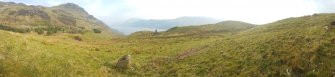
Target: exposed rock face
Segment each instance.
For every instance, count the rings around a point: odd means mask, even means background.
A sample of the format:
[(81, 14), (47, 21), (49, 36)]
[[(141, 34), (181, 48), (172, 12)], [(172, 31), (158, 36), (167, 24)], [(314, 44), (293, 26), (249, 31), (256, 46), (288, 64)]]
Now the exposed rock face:
[(83, 8), (75, 4), (71, 3), (65, 3), (67, 4), (62, 4), (58, 6), (56, 6), (56, 7), (64, 9), (66, 11), (70, 11), (74, 12), (81, 13), (88, 15), (89, 15)]
[(130, 66), (131, 61), (129, 60), (131, 60), (131, 56), (130, 55), (126, 55), (122, 57), (118, 60), (118, 61), (116, 65), (116, 67), (121, 68), (129, 68)]
[(72, 26), (76, 26), (76, 22), (75, 18), (68, 16), (62, 15), (58, 17), (58, 20), (64, 24), (67, 25)]
[(72, 14), (60, 9), (55, 9), (57, 10), (53, 10), (51, 11), (59, 15), (72, 15)]
[(15, 14), (17, 15), (30, 16), (38, 16), (42, 18), (42, 19), (49, 20), (50, 19), (49, 15), (45, 12), (41, 10), (37, 9), (25, 10), (27, 9), (22, 9), (18, 10)]

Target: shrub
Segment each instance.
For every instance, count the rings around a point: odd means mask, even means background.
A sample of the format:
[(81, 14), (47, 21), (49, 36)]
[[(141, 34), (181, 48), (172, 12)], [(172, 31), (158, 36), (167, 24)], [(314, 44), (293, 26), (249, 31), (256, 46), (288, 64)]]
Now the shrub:
[(82, 30), (71, 30), (66, 33), (77, 34), (83, 34), (85, 32)]
[(7, 26), (1, 25), (0, 24), (0, 29), (3, 30), (12, 31), (12, 32), (25, 33), (30, 32), (30, 29), (20, 29)]
[(82, 38), (78, 36), (76, 36), (75, 35), (74, 40), (81, 41), (82, 41)]
[(47, 31), (47, 36), (49, 36), (53, 34), (55, 34), (51, 31)]
[(45, 32), (41, 29), (35, 29), (34, 31), (38, 33), (39, 34), (43, 34)]
[(102, 31), (98, 29), (93, 29), (94, 33), (101, 33)]

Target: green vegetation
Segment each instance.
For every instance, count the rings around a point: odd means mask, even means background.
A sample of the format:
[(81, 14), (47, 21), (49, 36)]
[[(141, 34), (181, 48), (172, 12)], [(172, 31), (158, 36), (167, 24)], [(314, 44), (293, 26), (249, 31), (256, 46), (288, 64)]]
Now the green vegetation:
[[(179, 27), (163, 32), (156, 36), (152, 36), (153, 32), (140, 32), (134, 33), (126, 38), (117, 38), (92, 32), (83, 34), (69, 34), (65, 33), (48, 36), (43, 36), (35, 34), (22, 34), (5, 31), (0, 30), (1, 39), (0, 44), (0, 76), (7, 76), (11, 77), (24, 76), (32, 77), (39, 76), (45, 77), (56, 76), (66, 77), (89, 76), (99, 77), (118, 76), (184, 76), (188, 77), (201, 76), (243, 76), (249, 76), (264, 77), (273, 76), (332, 77), (334, 71), (335, 55), (333, 54), (335, 49), (335, 29), (327, 29), (324, 27), (332, 27), (331, 23), (335, 20), (335, 14), (320, 14), (316, 16), (307, 16), (294, 18), (290, 18), (263, 25), (256, 26), (239, 22), (224, 22), (216, 24), (199, 26), (185, 27)], [(127, 54), (132, 54), (131, 68), (127, 69), (116, 68), (115, 65), (119, 58)], [(197, 30), (196, 32), (186, 28), (191, 28)], [(233, 25), (241, 24), (240, 26), (233, 26)]]
[(154, 34), (154, 32), (150, 31), (137, 31), (139, 32), (135, 32), (129, 35), (128, 37), (142, 38), (148, 37), (152, 37)]
[(30, 32), (30, 29), (22, 29), (14, 28), (6, 26), (4, 26), (0, 24), (0, 28), (1, 30), (5, 30), (14, 32), (25, 33)]
[(255, 27), (255, 25), (243, 22), (237, 21), (223, 21), (225, 22), (221, 22), (216, 24), (211, 24), (199, 26), (193, 26), (179, 27), (175, 27), (168, 30), (166, 30), (168, 31), (162, 34), (164, 35), (182, 35), (203, 34), (213, 33), (228, 32), (237, 32), (243, 30), (249, 29)]
[[(263, 25), (255, 25), (237, 21), (226, 21), (215, 24), (171, 28), (167, 31), (158, 33), (147, 31), (136, 32), (126, 37), (116, 37), (111, 30), (106, 29), (106, 26), (89, 15), (81, 8), (74, 4), (64, 4), (60, 6), (52, 7), (46, 7), (42, 9), (35, 8), (24, 5), (18, 6), (15, 5), (3, 4), (7, 6), (0, 9), (9, 8), (7, 10), (0, 13), (0, 40), (0, 77), (104, 77), (135, 76), (191, 77), (203, 76), (226, 77), (271, 77), (275, 76), (284, 77), (330, 77), (335, 76), (335, 54), (335, 14), (318, 14), (307, 16), (290, 18)], [(117, 68), (115, 65), (119, 58), (127, 54), (131, 54), (131, 63), (129, 69)], [(62, 16), (64, 15), (70, 15), (74, 17)]]
[(102, 31), (98, 29), (93, 29), (94, 33), (101, 33)]
[[(52, 35), (56, 33), (62, 33), (83, 34), (89, 32), (94, 29), (94, 32), (104, 34), (107, 36), (113, 36), (122, 35), (110, 29), (108, 29), (109, 27), (103, 23), (87, 13), (85, 10), (77, 5), (73, 4), (70, 3), (52, 7), (34, 6), (27, 5), (7, 2), (1, 2), (2, 7), (0, 7), (0, 21), (1, 27), (0, 25), (1, 30), (13, 31), (14, 32), (27, 33), (31, 31), (35, 32), (42, 35), (48, 35), (48, 36)], [(100, 30), (95, 30), (98, 29)]]

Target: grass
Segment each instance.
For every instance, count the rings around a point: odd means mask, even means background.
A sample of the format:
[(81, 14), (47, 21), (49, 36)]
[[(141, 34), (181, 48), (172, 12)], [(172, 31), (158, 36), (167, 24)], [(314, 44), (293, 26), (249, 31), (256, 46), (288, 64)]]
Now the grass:
[[(192, 28), (200, 28), (201, 31), (197, 34), (188, 34), (187, 27), (181, 27), (176, 29), (161, 33), (155, 36), (151, 36), (147, 34), (152, 32), (137, 33), (133, 36), (124, 38), (117, 38), (103, 34), (98, 34), (93, 32), (89, 32), (82, 34), (71, 34), (57, 33), (51, 36), (44, 36), (32, 33), (23, 34), (0, 30), (0, 64), (0, 76), (15, 77), (98, 77), (131, 76), (179, 76), (183, 77), (210, 76), (254, 76), (258, 77), (271, 76), (298, 76), (321, 77), (328, 77), (333, 75), (335, 59), (334, 51), (335, 47), (334, 38), (335, 40), (335, 29), (326, 30), (324, 26), (332, 26), (328, 24), (335, 20), (335, 14), (320, 14), (316, 16), (308, 16), (286, 19), (275, 22), (246, 29), (242, 27), (243, 30), (235, 29), (238, 31), (226, 31), (228, 27), (222, 27), (223, 31), (219, 30), (207, 32), (217, 28), (211, 28), (217, 26), (224, 25), (224, 23), (215, 24), (204, 26), (195, 26)], [(132, 54), (132, 60), (131, 69), (119, 69), (114, 66), (119, 58), (127, 54)], [(81, 37), (81, 41), (74, 39), (74, 37)], [(178, 31), (185, 31), (186, 33)]]

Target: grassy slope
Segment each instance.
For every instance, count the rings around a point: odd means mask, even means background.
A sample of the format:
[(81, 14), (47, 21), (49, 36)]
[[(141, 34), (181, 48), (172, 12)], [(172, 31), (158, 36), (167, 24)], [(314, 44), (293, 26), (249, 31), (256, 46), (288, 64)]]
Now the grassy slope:
[(333, 29), (328, 31), (323, 27), (330, 26), (330, 22), (335, 20), (335, 14), (323, 14), (316, 16), (308, 16), (296, 18), (291, 18), (268, 24), (248, 30), (236, 35), (219, 40), (215, 43), (211, 43), (209, 47), (201, 50), (203, 53), (178, 62), (175, 64), (170, 64), (167, 68), (175, 68), (169, 70), (174, 72), (168, 75), (175, 75), (180, 76), (183, 72), (187, 72), (201, 76), (207, 75), (212, 76), (257, 76), (255, 77), (264, 76), (311, 76), (328, 77), (333, 75), (335, 57), (334, 53), (335, 45), (334, 40), (335, 30)]
[[(330, 22), (335, 20), (335, 14), (322, 14), (317, 16), (308, 16), (296, 18), (291, 18), (268, 24), (255, 27), (250, 29), (235, 33), (223, 32), (213, 33), (209, 33), (198, 35), (176, 36), (158, 36), (143, 38), (111, 38), (107, 36), (91, 33), (87, 33), (83, 35), (69, 34), (58, 34), (51, 36), (42, 36), (35, 34), (21, 34), (0, 30), (0, 52), (0, 76), (40, 76), (44, 77), (57, 76), (65, 77), (64, 76), (118, 76), (287, 76), (288, 74), (297, 76), (301, 75), (316, 76), (328, 76), (332, 75), (335, 60), (333, 52), (334, 48), (334, 43), (330, 42), (335, 38), (334, 30), (325, 31), (324, 26), (329, 26)], [(117, 69), (113, 65), (116, 63), (117, 59), (126, 54), (132, 54), (132, 69), (124, 70)], [(83, 41), (77, 41), (72, 38), (75, 36), (83, 37)]]
[(102, 31), (101, 33), (106, 35), (104, 36), (112, 36), (116, 37), (123, 36), (123, 35), (114, 30), (111, 29), (106, 25), (102, 22), (91, 15), (90, 15), (84, 10), (79, 6), (71, 3), (63, 4), (56, 6), (52, 7), (36, 6), (22, 4), (3, 2), (0, 1), (1, 6), (0, 9), (0, 26), (4, 26), (16, 29), (25, 30), (31, 30), (26, 32), (25, 31), (22, 33), (27, 33), (31, 31), (33, 32), (37, 32), (37, 30), (47, 31), (51, 32), (50, 29), (56, 31), (51, 33), (84, 33), (89, 31), (93, 31), (93, 29), (96, 29)]

